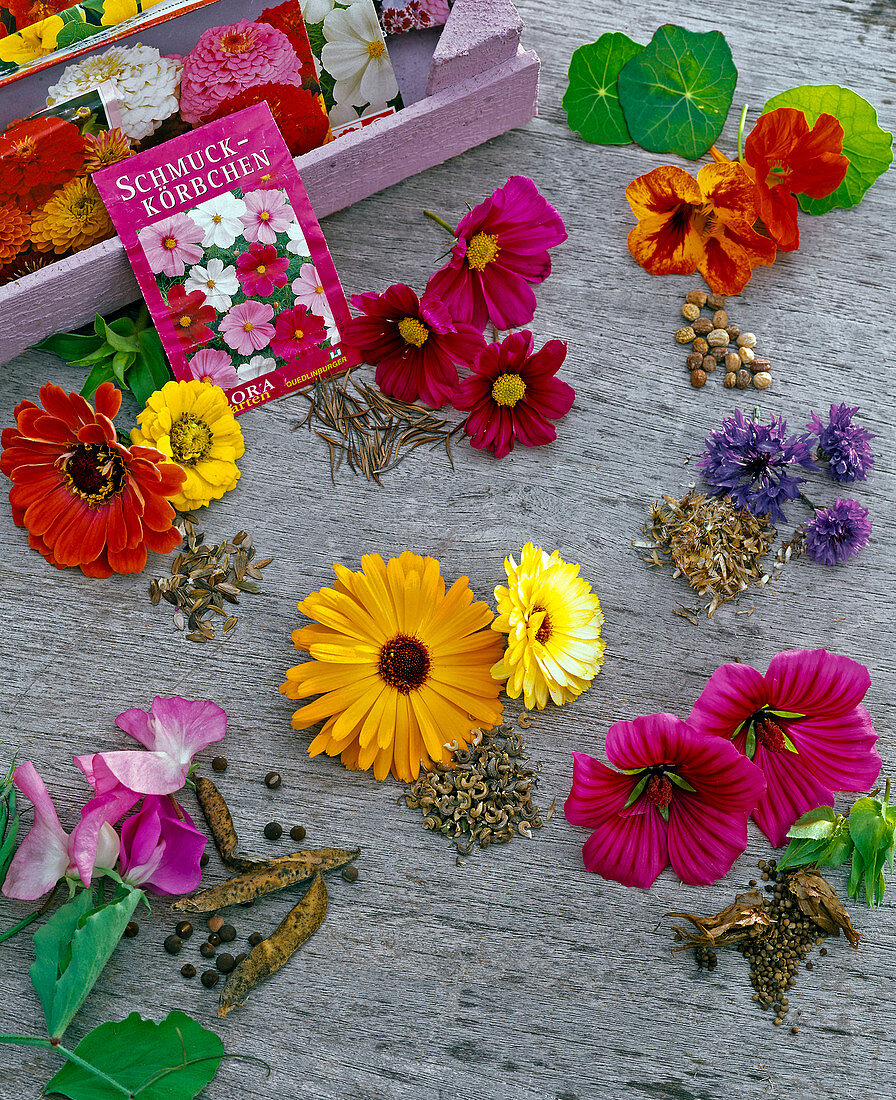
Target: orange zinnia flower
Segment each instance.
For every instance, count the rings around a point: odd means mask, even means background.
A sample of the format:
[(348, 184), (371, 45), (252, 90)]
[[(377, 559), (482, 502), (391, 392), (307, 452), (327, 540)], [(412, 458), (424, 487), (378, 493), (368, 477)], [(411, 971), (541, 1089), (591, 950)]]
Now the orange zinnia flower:
[(690, 274), (698, 269), (714, 291), (727, 295), (739, 293), (750, 279), (754, 267), (774, 263), (775, 243), (754, 231), (753, 225), (757, 218), (755, 188), (742, 166), (734, 161), (704, 165), (695, 178), (676, 166), (663, 166), (633, 180), (626, 190), (626, 196), (639, 224), (628, 235), (629, 250), (636, 261), (651, 274)]
[(796, 250), (799, 244), (798, 205), (794, 194), (803, 193), (812, 198), (823, 198), (837, 189), (843, 181), (850, 162), (842, 153), (844, 130), (836, 117), (821, 113), (811, 131), (803, 112), (792, 108), (779, 108), (759, 118), (744, 145), (745, 168), (755, 181), (759, 215), (779, 248), (786, 251)]
[(167, 499), (181, 490), (184, 472), (153, 448), (136, 446), (128, 448), (118, 443), (112, 420), (121, 405), (121, 392), (109, 381), (96, 391), (96, 410), (82, 397), (49, 383), (39, 390), (43, 407), (25, 400), (15, 408), (17, 427), (3, 430), (0, 468), (14, 483), (9, 495), (15, 524), (29, 531), (29, 544), (56, 567), (79, 566), (85, 575), (96, 577), (139, 572), (145, 567), (148, 549), (166, 554), (182, 542), (182, 534), (173, 527), (174, 511)]

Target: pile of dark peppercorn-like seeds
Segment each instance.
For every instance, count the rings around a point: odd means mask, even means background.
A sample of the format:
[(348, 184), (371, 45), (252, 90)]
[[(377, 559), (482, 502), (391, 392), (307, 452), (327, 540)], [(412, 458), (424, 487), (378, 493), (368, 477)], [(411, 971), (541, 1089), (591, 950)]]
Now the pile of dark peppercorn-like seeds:
[(468, 855), (476, 844), (483, 849), (494, 843), (509, 842), (516, 833), (531, 838), (531, 830), (544, 826), (539, 809), (531, 801), (540, 766), (527, 768), (522, 738), (504, 725), (490, 731), (476, 730), (469, 749), (454, 749), (455, 766), (439, 763), (408, 786), (404, 799), (409, 807), (422, 809), (424, 815), (423, 826), (455, 840), (458, 854)]
[[(726, 308), (726, 298), (722, 295), (700, 291), (690, 291), (680, 312), (688, 324), (676, 331), (675, 338), (679, 344), (690, 344), (692, 348), (686, 360), (692, 387), (699, 388), (705, 385), (708, 374), (713, 373), (719, 365), (724, 367), (724, 384), (726, 388), (746, 389), (751, 385), (760, 390), (767, 389), (771, 383), (770, 360), (756, 356), (755, 347), (757, 342), (754, 334), (741, 331), (738, 325), (731, 323)], [(713, 311), (711, 319), (701, 315), (703, 307)]]

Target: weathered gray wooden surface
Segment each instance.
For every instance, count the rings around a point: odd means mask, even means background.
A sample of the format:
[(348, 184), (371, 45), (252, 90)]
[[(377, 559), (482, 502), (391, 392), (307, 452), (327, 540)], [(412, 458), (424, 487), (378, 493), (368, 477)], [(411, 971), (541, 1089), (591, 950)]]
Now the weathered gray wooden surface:
[[(325, 446), (289, 429), (305, 402), (281, 402), (242, 418), (247, 444), (240, 487), (207, 511), (206, 529), (218, 535), (249, 527), (260, 548), (276, 556), (259, 597), (245, 603), (234, 641), (200, 647), (182, 641), (164, 608), (149, 608), (145, 575), (100, 582), (50, 569), (0, 511), (3, 686), (0, 742), (35, 760), (71, 827), (85, 790), (68, 759), (74, 753), (123, 747), (113, 717), (162, 693), (213, 698), (229, 712), (225, 790), (247, 846), (270, 818), (306, 825), (309, 844), (364, 845), (357, 884), (331, 878), (330, 912), (323, 926), (293, 962), (224, 1022), (213, 1019), (215, 996), (177, 973), (197, 941), (175, 961), (161, 950), (172, 920), (158, 900), (136, 939), (122, 944), (72, 1028), (71, 1038), (134, 1009), (157, 1019), (179, 1007), (219, 1030), (229, 1051), (262, 1057), (273, 1066), (269, 1080), (253, 1062), (225, 1063), (208, 1097), (485, 1100), (871, 1098), (892, 1091), (895, 1017), (891, 976), (896, 927), (893, 897), (876, 913), (852, 912), (864, 939), (857, 954), (839, 940), (791, 992), (797, 1036), (756, 1010), (740, 956), (723, 957), (715, 974), (697, 976), (689, 959), (671, 955), (666, 910), (711, 911), (724, 905), (770, 851), (756, 830), (729, 879), (713, 888), (685, 888), (667, 871), (649, 893), (625, 889), (583, 872), (579, 850), (588, 833), (568, 826), (559, 812), (540, 834), (472, 857), (460, 868), (448, 844), (421, 829), (419, 813), (396, 805), (397, 787), (304, 754), (308, 738), (289, 729), (290, 704), (275, 689), (294, 657), (295, 601), (328, 581), (334, 559), (354, 566), (364, 551), (433, 553), (451, 578), (466, 572), (482, 598), (503, 580), (502, 556), (530, 539), (581, 563), (604, 603), (608, 644), (605, 670), (578, 703), (538, 714), (526, 738), (542, 762), (541, 803), (561, 807), (570, 785), (573, 748), (601, 754), (606, 727), (619, 718), (666, 709), (685, 715), (705, 679), (721, 662), (737, 657), (762, 667), (781, 648), (821, 645), (866, 661), (874, 677), (869, 697), (887, 773), (896, 767), (893, 696), (893, 355), (894, 177), (878, 182), (859, 209), (802, 221), (802, 248), (757, 274), (731, 311), (775, 359), (775, 385), (760, 398), (712, 384), (692, 392), (671, 337), (683, 295), (698, 279), (652, 279), (633, 264), (624, 246), (630, 219), (623, 186), (664, 159), (633, 148), (588, 147), (567, 130), (560, 102), (572, 48), (614, 28), (645, 42), (661, 21), (724, 29), (741, 73), (735, 102), (759, 107), (771, 94), (802, 82), (847, 84), (878, 105), (883, 126), (894, 128), (896, 12), (889, 0), (740, 1), (687, 11), (668, 0), (547, 4), (521, 0), (527, 44), (543, 57), (540, 120), (326, 220), (325, 231), (349, 293), (404, 281), (421, 288), (444, 241), (420, 211), (433, 206), (454, 218), (513, 173), (530, 174), (563, 212), (571, 233), (539, 295), (538, 336), (569, 339), (566, 375), (578, 393), (552, 447), (518, 452), (503, 462), (461, 446), (453, 473), (443, 457), (417, 454), (376, 488), (343, 472), (332, 489)], [(786, 414), (796, 426), (833, 400), (859, 403), (878, 438), (879, 470), (855, 493), (873, 510), (874, 542), (856, 563), (830, 571), (802, 560), (756, 597), (751, 618), (726, 608), (696, 628), (672, 613), (678, 601), (693, 602), (668, 573), (646, 571), (630, 546), (652, 497), (687, 485), (704, 435), (736, 406)], [(40, 1009), (28, 982), (29, 945), (26, 936), (0, 947), (0, 1030), (41, 1031)], [(6, 366), (0, 383), (0, 424), (10, 424), (14, 404), (47, 378), (77, 389), (80, 375), (49, 355), (29, 354)], [(0, 1097), (33, 1098), (58, 1062), (43, 1051), (0, 1050)], [(276, 897), (237, 913), (241, 933), (274, 927), (286, 902)], [(261, 777), (274, 766), (285, 776), (280, 792), (268, 792)], [(730, 152), (735, 141), (735, 110), (720, 144)], [(3, 927), (26, 907), (2, 902)], [(833, 500), (833, 487), (819, 478), (816, 496)], [(214, 856), (208, 881), (223, 874)]]

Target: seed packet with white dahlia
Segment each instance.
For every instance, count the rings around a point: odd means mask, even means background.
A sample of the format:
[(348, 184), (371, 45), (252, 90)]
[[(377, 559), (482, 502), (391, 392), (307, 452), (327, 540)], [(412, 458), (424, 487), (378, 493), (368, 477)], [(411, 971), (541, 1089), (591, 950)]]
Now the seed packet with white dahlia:
[(357, 354), (342, 345), (342, 331), (350, 317), (345, 297), (322, 233), (294, 163), (267, 104), (263, 102), (210, 123), (94, 175), (94, 179), (124, 245), (177, 379), (207, 379), (224, 388), (235, 414), (293, 392), (312, 381), (356, 364)]

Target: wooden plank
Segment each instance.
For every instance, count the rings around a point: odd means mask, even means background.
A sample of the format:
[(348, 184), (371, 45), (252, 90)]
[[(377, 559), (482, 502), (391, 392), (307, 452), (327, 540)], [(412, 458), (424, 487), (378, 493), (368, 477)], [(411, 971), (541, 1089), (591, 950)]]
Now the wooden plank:
[(459, 81), (473, 78), (510, 59), (517, 53), (523, 27), (521, 18), (510, 0), (457, 0), (436, 46), (430, 70), (427, 94), (432, 95)]

